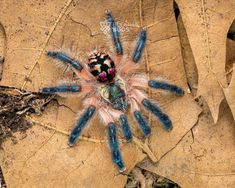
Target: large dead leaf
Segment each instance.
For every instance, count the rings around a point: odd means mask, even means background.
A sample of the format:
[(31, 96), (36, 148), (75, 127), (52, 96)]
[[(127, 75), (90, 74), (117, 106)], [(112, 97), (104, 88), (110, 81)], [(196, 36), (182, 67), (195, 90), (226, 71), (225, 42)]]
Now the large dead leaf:
[[(62, 70), (56, 69), (53, 61), (45, 56), (45, 50), (69, 49), (72, 45), (77, 47), (78, 56), (84, 59), (87, 52), (94, 48), (109, 49), (106, 38), (100, 27), (100, 22), (105, 21), (104, 14), (105, 9), (110, 9), (120, 24), (124, 27), (122, 37), (126, 52), (129, 51), (140, 27), (146, 26), (148, 34), (148, 40), (140, 71), (145, 72), (152, 78), (161, 76), (181, 86), (188, 91), (181, 54), (179, 39), (173, 8), (173, 0), (122, 1), (118, 4), (114, 1), (107, 1), (100, 3), (93, 1), (60, 1), (54, 2), (22, 1), (17, 4), (12, 1), (3, 1), (0, 14), (0, 20), (6, 32), (7, 42), (7, 51), (3, 77), (1, 84), (8, 85), (33, 91), (38, 91), (39, 87), (56, 83), (57, 79), (72, 78), (72, 74), (63, 74)], [(103, 126), (93, 124), (84, 132), (84, 136), (73, 149), (67, 147), (67, 134), (72, 128), (76, 112), (82, 110), (78, 97), (65, 98), (67, 99), (58, 98), (59, 104), (52, 104), (45, 112), (42, 117), (32, 117), (28, 119), (36, 124), (28, 131), (26, 139), (21, 139), (21, 134), (17, 135), (18, 143), (14, 146), (9, 139), (4, 145), (4, 151), (0, 155), (4, 176), (9, 187), (72, 187), (78, 185), (84, 187), (123, 187), (127, 176), (119, 175), (112, 162), (106, 142), (105, 130)], [(188, 133), (196, 122), (200, 110), (189, 93), (182, 98), (178, 98), (172, 95), (149, 90), (149, 95), (159, 103), (171, 117), (174, 127), (172, 133), (165, 132), (158, 122), (149, 113), (149, 120), (152, 125), (152, 136), (144, 144), (137, 138), (133, 144), (122, 144), (121, 148), (128, 171), (132, 169), (134, 165), (143, 159), (147, 154), (153, 161), (157, 161), (165, 155), (172, 152), (184, 135)], [(197, 63), (196, 55), (200, 57), (207, 55), (194, 52), (196, 47), (192, 45), (194, 57)], [(212, 114), (216, 114), (216, 104), (213, 100)], [(135, 135), (140, 137), (139, 133), (135, 130)], [(213, 89), (216, 86), (212, 78)], [(215, 99), (222, 99), (220, 95)]]
[(198, 72), (198, 87), (197, 96), (203, 96), (207, 102), (211, 112), (213, 119), (216, 124), (218, 117), (219, 107), (221, 102), (224, 98), (223, 88), (227, 88), (227, 83), (225, 74), (226, 42), (227, 33), (232, 22), (235, 16), (235, 12), (233, 8), (235, 6), (235, 2), (233, 0), (229, 1), (223, 1), (203, 0), (199, 1), (195, 0), (188, 1), (184, 0), (176, 0), (180, 9), (187, 33), (194, 57)]

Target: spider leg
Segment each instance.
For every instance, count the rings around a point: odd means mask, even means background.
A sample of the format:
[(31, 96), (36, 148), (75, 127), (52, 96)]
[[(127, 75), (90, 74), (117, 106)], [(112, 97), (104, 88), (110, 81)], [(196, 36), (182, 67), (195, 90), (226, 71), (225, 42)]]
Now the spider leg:
[(75, 59), (72, 58), (63, 52), (48, 51), (47, 54), (49, 56), (55, 59), (57, 59), (63, 62), (64, 64), (72, 66), (73, 68), (79, 71), (80, 71), (84, 68), (83, 67), (80, 62), (79, 62)]
[(85, 67), (77, 60), (71, 57), (65, 53), (63, 52), (49, 51), (48, 50), (47, 55), (55, 59), (59, 60), (65, 64), (65, 65), (70, 66), (71, 66), (73, 70), (79, 78), (81, 78), (87, 81), (94, 80), (94, 78), (89, 72), (86, 67)]
[(148, 82), (148, 86), (153, 88), (155, 89), (159, 89), (166, 90), (180, 96), (183, 96), (184, 94), (184, 90), (176, 85), (168, 83), (164, 81), (154, 80), (149, 80)]
[(146, 41), (147, 35), (146, 30), (144, 29), (142, 29), (139, 35), (133, 52), (132, 57), (129, 58), (129, 55), (125, 62), (126, 63), (121, 65), (119, 69), (120, 69), (119, 71), (120, 75), (124, 75), (124, 76), (129, 73), (133, 71), (139, 67), (138, 63), (141, 58), (141, 57), (143, 53)]
[(84, 112), (81, 116), (76, 123), (75, 127), (74, 128), (70, 134), (69, 137), (68, 142), (69, 146), (73, 146), (76, 142), (82, 131), (84, 129), (88, 122), (93, 116), (96, 110), (96, 107), (92, 105), (87, 108), (86, 108)]
[(116, 53), (119, 55), (122, 55), (123, 53), (123, 49), (120, 39), (120, 32), (118, 26), (113, 17), (111, 11), (107, 10), (106, 12), (107, 20), (110, 25), (110, 28), (111, 32), (114, 45)]
[(145, 94), (141, 91), (137, 89), (132, 88), (131, 92), (131, 96), (137, 101), (142, 104), (146, 109), (154, 114), (159, 120), (163, 125), (165, 129), (169, 131), (173, 129), (172, 123), (170, 119), (167, 114), (165, 114), (157, 104), (155, 104), (148, 99), (147, 98), (146, 94)]
[(147, 34), (145, 29), (142, 29), (140, 32), (139, 36), (138, 37), (136, 45), (134, 49), (133, 56), (132, 54), (132, 59), (135, 63), (139, 63), (137, 62), (139, 61), (141, 57), (145, 46)]
[(159, 120), (163, 125), (165, 129), (169, 131), (173, 129), (173, 128), (171, 120), (170, 120), (168, 115), (163, 112), (159, 106), (153, 103), (149, 100), (148, 99), (144, 99), (143, 98), (142, 103), (146, 109), (152, 112)]
[[(88, 93), (90, 93), (94, 92), (95, 88), (92, 84), (84, 82), (82, 82), (79, 84), (70, 83), (65, 81), (63, 81), (58, 84), (58, 85), (50, 87), (45, 87), (40, 89), (40, 92), (45, 94), (54, 95), (52, 94), (57, 94), (62, 97), (66, 97), (69, 94), (76, 94), (83, 95), (83, 96), (87, 94)], [(87, 106), (89, 106), (88, 104)]]
[(114, 123), (114, 121), (118, 119), (120, 117), (121, 113), (120, 111), (114, 110), (107, 105), (104, 104), (103, 106), (99, 108), (98, 112), (100, 117), (104, 124), (105, 125), (107, 126), (108, 138), (109, 146), (111, 151), (112, 159), (115, 164), (120, 172), (122, 172), (125, 170), (125, 166), (122, 159), (121, 153), (119, 149), (119, 145), (118, 140), (116, 133), (116, 126)]
[(171, 84), (166, 81), (161, 79), (155, 80), (148, 80), (147, 76), (143, 74), (139, 74), (137, 75), (133, 75), (129, 78), (128, 83), (132, 86), (143, 87), (147, 88), (148, 86), (155, 89), (160, 89), (171, 92), (179, 96), (183, 96), (184, 94), (184, 90), (178, 86), (174, 84)]
[(135, 111), (134, 114), (134, 116), (136, 120), (137, 121), (139, 126), (143, 132), (146, 137), (150, 135), (151, 131), (151, 129), (148, 123), (147, 122), (146, 118), (144, 117), (140, 111)]
[(121, 172), (125, 171), (125, 166), (124, 166), (120, 150), (119, 151), (119, 146), (117, 137), (116, 132), (116, 125), (112, 122), (108, 124), (108, 135), (109, 145), (111, 150), (113, 162), (115, 163), (119, 170)]
[(121, 116), (120, 114), (119, 121), (120, 122), (123, 132), (124, 135), (126, 140), (128, 141), (126, 142), (130, 142), (132, 139), (133, 138), (130, 126), (126, 115), (124, 114), (122, 114)]
[(105, 107), (107, 112), (112, 116), (112, 119), (108, 120), (108, 118), (101, 114), (102, 118), (105, 123), (106, 124), (107, 124), (112, 121), (119, 121), (120, 125), (121, 125), (122, 131), (127, 142), (131, 142), (132, 138), (133, 138), (130, 125), (129, 124), (128, 120), (127, 115), (126, 115), (122, 112), (118, 110), (116, 110), (107, 105)]
[(40, 91), (45, 94), (49, 94), (62, 93), (71, 93), (80, 92), (81, 90), (81, 86), (79, 85), (59, 85), (61, 86), (46, 87), (41, 89)]
[(131, 104), (131, 109), (135, 119), (137, 122), (140, 128), (143, 132), (146, 137), (150, 135), (151, 131), (151, 129), (146, 119), (142, 114), (139, 108), (138, 103), (137, 103), (135, 98), (130, 98)]

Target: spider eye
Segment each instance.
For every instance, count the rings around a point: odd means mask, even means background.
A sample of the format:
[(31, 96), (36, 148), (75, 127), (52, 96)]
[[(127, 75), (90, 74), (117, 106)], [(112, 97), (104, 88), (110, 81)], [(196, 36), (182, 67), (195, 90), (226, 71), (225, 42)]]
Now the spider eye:
[(98, 81), (102, 82), (111, 81), (114, 79), (116, 71), (115, 69), (115, 65), (113, 61), (109, 55), (105, 53), (95, 51), (89, 56), (88, 61), (88, 65), (92, 74), (92, 75), (96, 77)]

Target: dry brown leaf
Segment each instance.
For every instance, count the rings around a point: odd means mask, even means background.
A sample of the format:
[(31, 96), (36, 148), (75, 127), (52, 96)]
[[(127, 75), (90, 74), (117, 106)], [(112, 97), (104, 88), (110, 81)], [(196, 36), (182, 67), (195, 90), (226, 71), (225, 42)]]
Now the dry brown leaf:
[[(227, 42), (227, 60), (228, 70), (227, 74), (228, 80), (230, 83), (228, 87), (226, 88), (224, 88), (224, 93), (227, 101), (229, 105), (233, 115), (234, 118), (235, 116), (235, 75), (233, 70), (233, 66), (235, 58), (234, 53), (235, 46), (235, 42), (232, 40), (228, 39)], [(231, 75), (232, 72), (232, 77)]]
[(188, 0), (176, 0), (177, 4), (178, 4), (187, 33), (194, 57), (198, 72), (198, 87), (197, 96), (203, 96), (207, 102), (211, 112), (213, 119), (216, 124), (218, 117), (219, 107), (221, 102), (224, 98), (223, 88), (227, 88), (227, 83), (225, 73), (226, 41), (227, 33), (232, 22), (235, 16), (235, 12), (233, 8), (235, 5), (235, 1), (225, 1), (203, 0), (199, 1), (195, 0), (186, 1)]
[(168, 178), (178, 183), (180, 186), (193, 188), (202, 187), (210, 188), (213, 187), (217, 188), (224, 187), (230, 188), (234, 187), (235, 181), (235, 162), (234, 158), (235, 154), (235, 140), (234, 136), (235, 132), (234, 120), (227, 104), (223, 102), (221, 106), (219, 121), (213, 126), (213, 121), (210, 116), (209, 111), (205, 112), (200, 116), (198, 124), (194, 127), (170, 153), (160, 160), (158, 164), (154, 166), (154, 165), (146, 160), (140, 166), (143, 168)]
[[(72, 78), (72, 74), (62, 74), (62, 70), (56, 69), (53, 61), (45, 56), (45, 50), (67, 49), (75, 45), (78, 49), (78, 56), (84, 57), (93, 47), (109, 49), (109, 45), (105, 41), (105, 36), (100, 29), (100, 22), (105, 21), (104, 14), (105, 9), (110, 9), (119, 22), (126, 28), (122, 35), (125, 50), (129, 52), (133, 41), (137, 35), (140, 27), (146, 26), (148, 33), (147, 46), (140, 71), (147, 72), (150, 78), (161, 76), (183, 87), (186, 91), (188, 90), (181, 56), (179, 38), (173, 8), (172, 0), (163, 1), (159, 0), (137, 1), (132, 0), (118, 3), (114, 1), (107, 1), (100, 3), (96, 1), (79, 1), (75, 3), (71, 1), (60, 1), (54, 2), (22, 1), (18, 4), (11, 1), (4, 2), (0, 14), (1, 22), (6, 31), (7, 43), (7, 51), (2, 84), (18, 87), (37, 92), (40, 87), (53, 84), (60, 78)], [(105, 140), (106, 136), (104, 127), (91, 123), (90, 128), (84, 131), (85, 137), (73, 148), (67, 148), (67, 134), (71, 130), (77, 111), (82, 110), (78, 97), (71, 97), (66, 99), (58, 98), (59, 104), (52, 104), (45, 112), (42, 117), (30, 117), (30, 121), (35, 122), (35, 126), (27, 132), (27, 138), (21, 140), (21, 135), (16, 135), (19, 141), (15, 146), (8, 140), (4, 145), (4, 152), (0, 152), (0, 157), (6, 182), (9, 187), (72, 187), (78, 185), (84, 187), (123, 187), (127, 177), (119, 174), (112, 163), (108, 148)], [(149, 120), (152, 124), (152, 135), (144, 145), (137, 137), (132, 144), (123, 143), (121, 147), (128, 172), (147, 155), (155, 162), (174, 148), (181, 139), (195, 124), (201, 110), (193, 100), (192, 96), (187, 93), (182, 99), (172, 95), (154, 91), (149, 91), (149, 95), (161, 105), (173, 120), (174, 128), (171, 133), (166, 133), (156, 119), (149, 115)], [(141, 135), (135, 130), (137, 136)], [(22, 10), (17, 12), (14, 10)]]

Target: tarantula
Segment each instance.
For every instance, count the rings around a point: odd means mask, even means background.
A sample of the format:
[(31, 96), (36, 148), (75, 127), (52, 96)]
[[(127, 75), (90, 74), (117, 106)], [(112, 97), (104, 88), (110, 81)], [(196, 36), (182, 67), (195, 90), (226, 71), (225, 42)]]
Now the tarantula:
[(179, 87), (162, 80), (148, 80), (146, 74), (138, 74), (135, 72), (138, 67), (145, 46), (147, 34), (144, 28), (141, 30), (134, 48), (132, 56), (123, 54), (123, 48), (120, 39), (120, 32), (118, 26), (113, 17), (110, 10), (106, 12), (107, 21), (109, 25), (115, 52), (115, 54), (95, 51), (91, 52), (88, 58), (88, 62), (84, 64), (62, 52), (48, 51), (47, 55), (62, 62), (65, 66), (70, 66), (74, 73), (78, 76), (80, 80), (79, 84), (70, 83), (66, 83), (51, 87), (46, 87), (41, 89), (41, 93), (49, 94), (78, 93), (83, 94), (83, 100), (84, 111), (76, 122), (74, 127), (70, 134), (68, 141), (69, 146), (73, 146), (92, 117), (97, 113), (107, 128), (109, 144), (113, 161), (120, 172), (125, 171), (125, 166), (123, 162), (116, 133), (116, 124), (119, 122), (125, 138), (129, 143), (132, 139), (132, 132), (128, 121), (127, 112), (129, 105), (134, 118), (146, 137), (150, 135), (151, 129), (146, 120), (139, 107), (140, 104), (155, 115), (167, 131), (169, 131), (173, 128), (172, 123), (167, 114), (164, 113), (157, 104), (148, 99), (147, 95), (142, 89), (149, 87), (156, 89), (160, 89), (168, 91), (180, 96), (184, 96), (184, 91)]

